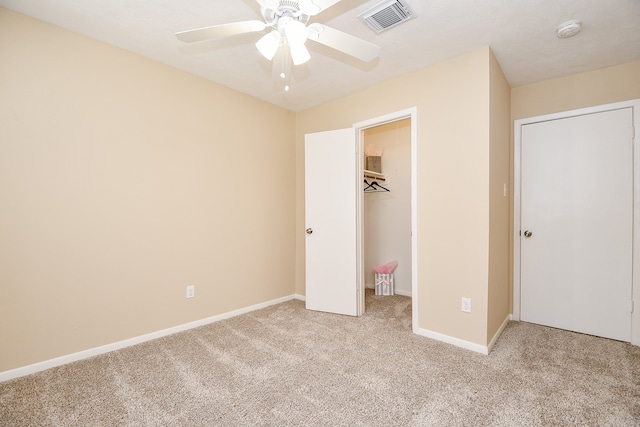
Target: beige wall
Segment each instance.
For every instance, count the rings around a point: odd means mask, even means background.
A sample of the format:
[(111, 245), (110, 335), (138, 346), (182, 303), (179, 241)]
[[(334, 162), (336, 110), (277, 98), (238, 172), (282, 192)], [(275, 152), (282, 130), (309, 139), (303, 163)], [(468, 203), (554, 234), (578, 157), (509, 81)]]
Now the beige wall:
[[(148, 333), (292, 294), (294, 290), (295, 153), (294, 114), (152, 61), (0, 8), (0, 275), (0, 372)], [(185, 286), (196, 285), (196, 298), (185, 300)]]
[(627, 100), (640, 98), (640, 60), (632, 62), (589, 72), (571, 75), (566, 77), (543, 81), (538, 83), (512, 88), (512, 120), (530, 117)]
[[(488, 310), (487, 341), (490, 342), (510, 314), (511, 288), (511, 281), (510, 272), (511, 268), (509, 223), (511, 219), (509, 215), (511, 203), (510, 178), (510, 161), (511, 157), (510, 148), (510, 95), (511, 89), (494, 55), (491, 53), (490, 62), (490, 216), (489, 272), (488, 289)], [(505, 184), (507, 185), (507, 194), (503, 193)]]
[[(418, 247), (419, 327), (424, 329), (481, 345), (487, 344), (487, 304), (489, 268), (490, 156), (490, 48), (485, 48), (381, 84), (375, 87), (298, 114), (296, 136), (297, 150), (297, 218), (296, 239), (297, 245), (296, 292), (304, 294), (304, 133), (350, 127), (355, 123), (415, 106), (418, 112), (417, 134), (418, 196)], [(472, 314), (461, 312), (461, 297), (472, 297)]]

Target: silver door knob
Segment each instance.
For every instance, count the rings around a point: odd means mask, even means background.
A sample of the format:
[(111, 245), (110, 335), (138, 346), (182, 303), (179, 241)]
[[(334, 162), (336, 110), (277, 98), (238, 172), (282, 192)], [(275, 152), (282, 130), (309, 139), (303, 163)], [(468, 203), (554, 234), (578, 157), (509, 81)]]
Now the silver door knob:
[(532, 232), (531, 232), (528, 230), (527, 229), (524, 233), (524, 235), (527, 239), (528, 238), (532, 236)]
[(306, 230), (306, 234), (311, 234), (313, 233), (313, 229), (311, 228), (307, 228)]

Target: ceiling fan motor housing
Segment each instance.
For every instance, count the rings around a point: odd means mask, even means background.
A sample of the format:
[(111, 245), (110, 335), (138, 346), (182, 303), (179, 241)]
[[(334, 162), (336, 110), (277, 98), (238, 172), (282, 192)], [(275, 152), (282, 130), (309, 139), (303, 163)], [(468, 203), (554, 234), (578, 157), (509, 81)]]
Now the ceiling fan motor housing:
[(278, 2), (277, 7), (273, 8), (262, 7), (262, 13), (267, 24), (272, 26), (277, 27), (278, 23), (281, 18), (288, 18), (287, 20), (295, 20), (305, 24), (309, 21), (310, 17), (311, 16), (302, 12), (298, 2), (289, 0), (282, 0)]

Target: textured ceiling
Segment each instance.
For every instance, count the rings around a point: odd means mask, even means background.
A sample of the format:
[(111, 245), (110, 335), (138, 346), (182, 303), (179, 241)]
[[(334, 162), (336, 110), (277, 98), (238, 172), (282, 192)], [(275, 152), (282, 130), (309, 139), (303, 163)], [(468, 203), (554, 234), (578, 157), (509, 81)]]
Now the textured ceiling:
[[(357, 14), (380, 1), (344, 0), (313, 17), (310, 22), (320, 22), (381, 46), (380, 57), (370, 63), (365, 63), (312, 41), (306, 42), (312, 57), (309, 62), (295, 68), (292, 91), (286, 94), (274, 91), (271, 78), (271, 64), (259, 54), (254, 44), (263, 33), (252, 33), (213, 42), (186, 45), (175, 38), (175, 32), (224, 23), (261, 18), (259, 5), (253, 0), (46, 0), (0, 0), (1, 6), (110, 44), (240, 91), (293, 111), (301, 111), (407, 73), (486, 46), (491, 46), (510, 84), (514, 87), (543, 80), (605, 67), (640, 59), (640, 0), (406, 0), (417, 13), (417, 18), (377, 35), (358, 19)], [(557, 39), (555, 30), (560, 23), (577, 18), (583, 22), (582, 32), (570, 39)]]

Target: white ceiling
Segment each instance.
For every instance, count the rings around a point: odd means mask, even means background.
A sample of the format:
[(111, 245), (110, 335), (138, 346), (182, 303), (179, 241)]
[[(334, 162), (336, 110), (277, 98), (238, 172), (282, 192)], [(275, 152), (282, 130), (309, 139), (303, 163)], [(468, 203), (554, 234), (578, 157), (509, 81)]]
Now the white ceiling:
[[(175, 39), (174, 32), (231, 22), (262, 18), (256, 0), (0, 0), (1, 6), (110, 44), (240, 91), (293, 111), (301, 111), (366, 88), (386, 80), (490, 45), (512, 87), (619, 64), (640, 59), (640, 0), (406, 0), (417, 13), (416, 18), (377, 35), (356, 17), (380, 0), (343, 0), (312, 18), (309, 23), (320, 22), (381, 46), (380, 57), (368, 64), (311, 41), (306, 42), (313, 58), (307, 63), (296, 67), (292, 90), (287, 94), (275, 92), (271, 80), (271, 64), (259, 54), (254, 44), (263, 33), (251, 33), (213, 42), (186, 44)], [(559, 24), (576, 18), (583, 22), (582, 32), (570, 39), (558, 39), (555, 32)]]

